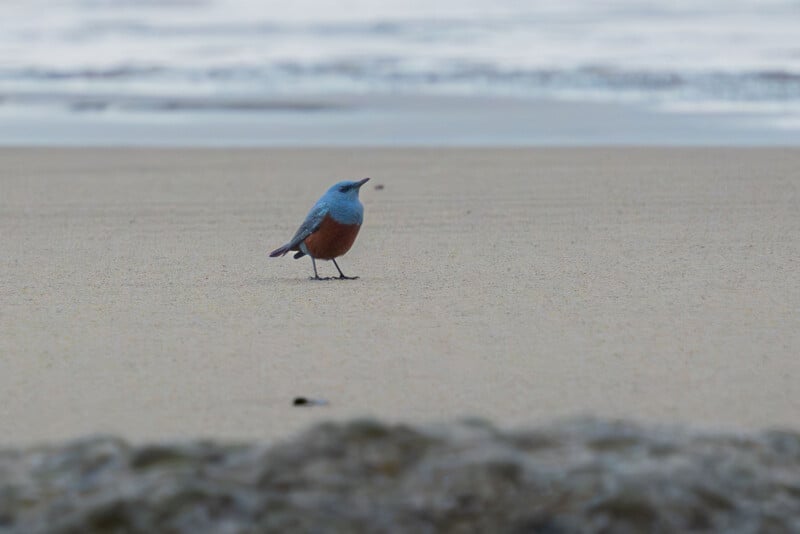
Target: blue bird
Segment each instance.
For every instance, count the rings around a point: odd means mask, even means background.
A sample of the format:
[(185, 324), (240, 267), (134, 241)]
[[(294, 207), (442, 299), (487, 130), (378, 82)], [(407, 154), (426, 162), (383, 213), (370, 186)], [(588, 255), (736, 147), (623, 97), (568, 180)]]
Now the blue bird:
[(315, 204), (300, 227), (289, 242), (271, 252), (270, 257), (283, 256), (290, 251), (296, 251), (295, 259), (308, 255), (311, 259), (314, 272), (313, 280), (326, 280), (331, 278), (319, 278), (316, 266), (316, 259), (333, 261), (340, 275), (338, 279), (358, 279), (344, 275), (334, 259), (348, 252), (353, 244), (363, 221), (363, 206), (359, 199), (359, 189), (371, 178), (365, 178), (359, 181), (342, 181), (331, 187)]

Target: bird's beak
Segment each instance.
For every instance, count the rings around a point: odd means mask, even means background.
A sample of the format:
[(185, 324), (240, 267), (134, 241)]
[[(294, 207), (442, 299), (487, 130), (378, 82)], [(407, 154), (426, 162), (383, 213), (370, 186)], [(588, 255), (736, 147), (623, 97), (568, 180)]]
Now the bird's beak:
[(360, 188), (362, 186), (368, 181), (371, 179), (368, 177), (367, 177), (355, 183), (356, 188)]

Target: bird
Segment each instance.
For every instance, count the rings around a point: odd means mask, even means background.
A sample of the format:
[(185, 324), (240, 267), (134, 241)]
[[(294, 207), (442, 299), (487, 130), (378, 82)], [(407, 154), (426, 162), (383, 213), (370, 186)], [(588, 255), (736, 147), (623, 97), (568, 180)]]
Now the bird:
[(341, 181), (332, 186), (314, 205), (301, 225), (289, 242), (269, 253), (269, 257), (283, 257), (290, 251), (296, 251), (293, 257), (297, 259), (307, 255), (311, 258), (314, 272), (313, 280), (331, 280), (330, 276), (322, 279), (317, 272), (316, 260), (331, 260), (339, 273), (339, 280), (353, 280), (359, 277), (346, 277), (334, 259), (344, 254), (352, 247), (363, 221), (363, 206), (359, 199), (359, 190), (371, 178), (365, 178), (358, 181)]

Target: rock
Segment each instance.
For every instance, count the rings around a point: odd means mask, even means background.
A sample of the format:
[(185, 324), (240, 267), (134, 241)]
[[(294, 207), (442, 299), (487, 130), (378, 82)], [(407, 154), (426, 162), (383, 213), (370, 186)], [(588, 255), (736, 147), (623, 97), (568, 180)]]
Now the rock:
[(800, 532), (800, 435), (788, 431), (728, 435), (587, 419), (507, 432), (478, 419), (437, 427), (418, 428), (364, 420), (343, 424), (323, 424), (275, 446), (194, 442), (133, 446), (112, 437), (88, 438), (58, 446), (0, 451), (0, 532), (27, 533), (179, 532), (396, 532), (664, 532), (687, 531), (747, 532)]

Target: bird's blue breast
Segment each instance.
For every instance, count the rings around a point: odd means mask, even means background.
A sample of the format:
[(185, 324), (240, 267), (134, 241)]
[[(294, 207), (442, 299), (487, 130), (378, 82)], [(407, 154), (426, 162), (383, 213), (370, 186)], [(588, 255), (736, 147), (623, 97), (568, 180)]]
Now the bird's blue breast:
[(327, 207), (329, 215), (337, 222), (341, 224), (356, 225), (361, 225), (363, 221), (363, 206), (357, 197), (354, 198), (333, 192), (325, 195), (318, 201), (318, 205), (323, 204)]

